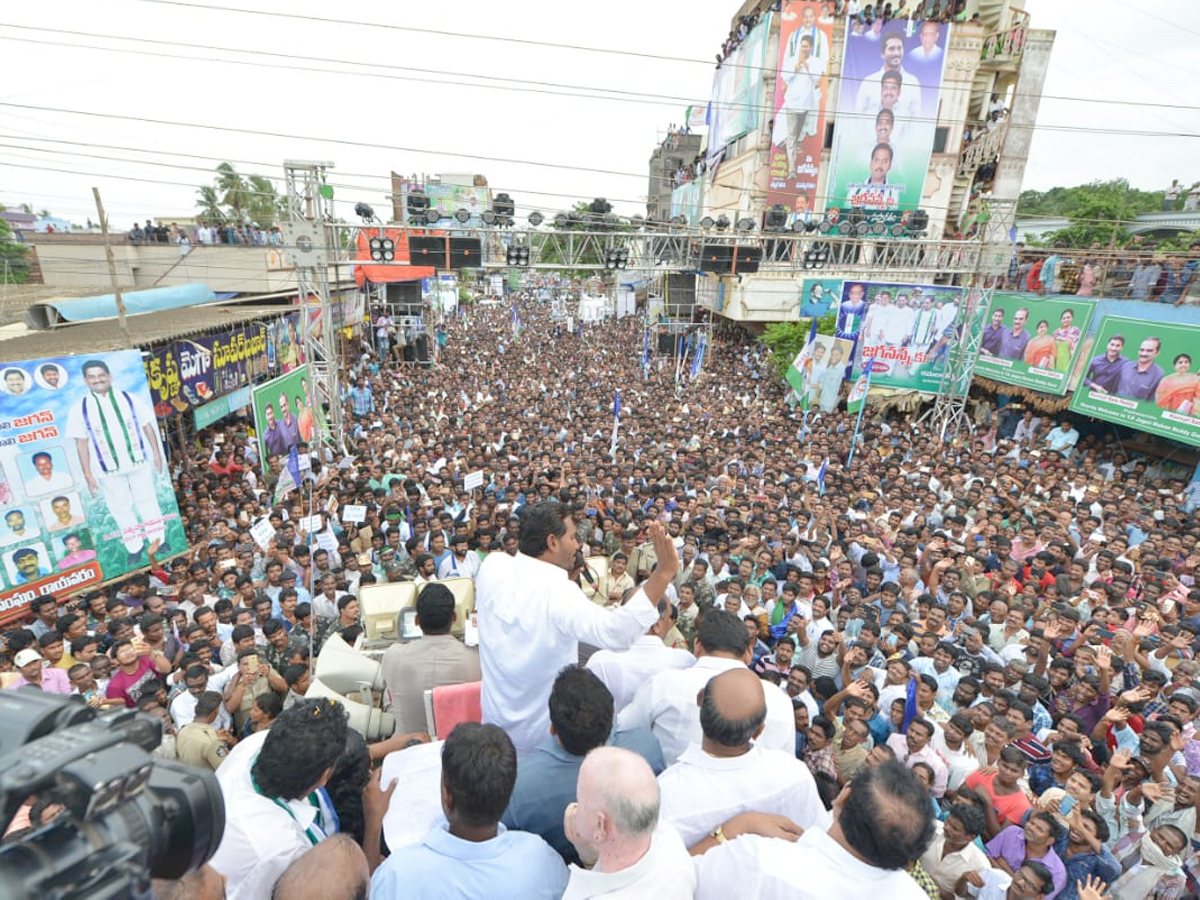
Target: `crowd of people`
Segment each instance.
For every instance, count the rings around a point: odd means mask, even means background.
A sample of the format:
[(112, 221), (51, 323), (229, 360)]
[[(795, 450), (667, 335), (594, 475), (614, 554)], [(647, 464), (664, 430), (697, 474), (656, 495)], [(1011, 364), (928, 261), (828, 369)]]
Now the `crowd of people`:
[[(855, 420), (837, 408), (800, 422), (759, 345), (732, 329), (718, 329), (699, 376), (678, 378), (670, 359), (644, 369), (642, 324), (635, 316), (557, 333), (547, 308), (524, 299), (517, 319), (508, 305), (473, 310), (448, 324), (435, 365), (405, 365), (365, 347), (344, 371), (345, 450), (310, 446), (311, 482), (277, 498), (280, 459), (260, 460), (247, 421), (231, 418), (199, 433), (172, 469), (190, 551), (82, 597), (39, 599), (29, 621), (3, 633), (0, 684), (72, 695), (97, 709), (138, 708), (163, 720), (162, 755), (214, 770), (227, 806), (226, 833), (212, 862), (160, 896), (206, 896), (223, 882), (230, 898), (396, 896), (599, 897), (951, 897), (1167, 900), (1200, 888), (1200, 746), (1194, 723), (1200, 713), (1198, 500), (1184, 479), (1087, 428), (1064, 442), (1011, 418), (951, 446), (909, 418), (868, 411), (848, 469)], [(374, 584), (415, 581), (421, 638), (387, 647), (382, 664), (397, 733), (371, 745), (349, 727), (341, 704), (311, 695), (311, 661), (330, 640), (361, 646), (360, 596)], [(419, 699), (429, 687), (482, 680), (482, 716), (430, 744)], [(446, 578), (475, 578), (478, 641), (463, 642)], [(13, 841), (64, 813), (53, 792), (32, 798), (5, 838)], [(428, 791), (398, 790), (379, 776), (384, 772), (424, 771)], [(274, 533), (260, 546), (249, 531), (266, 516)], [(365, 505), (361, 523), (342, 510)]]
[(147, 219), (144, 227), (136, 221), (126, 235), (129, 242), (136, 245), (149, 244), (204, 245), (282, 246), (282, 233), (278, 225), (265, 229), (253, 224), (240, 224), (211, 222), (201, 218), (191, 225), (155, 223)]

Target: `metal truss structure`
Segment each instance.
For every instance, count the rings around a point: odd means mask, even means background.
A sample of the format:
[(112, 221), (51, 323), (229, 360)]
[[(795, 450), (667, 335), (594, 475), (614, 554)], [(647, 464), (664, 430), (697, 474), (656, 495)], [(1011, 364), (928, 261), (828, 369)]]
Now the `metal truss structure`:
[(331, 301), (329, 272), (330, 264), (336, 262), (338, 242), (331, 225), (334, 219), (332, 192), (323, 188), (331, 162), (284, 161), (285, 197), (289, 219), (283, 229), (285, 253), (295, 266), (300, 304), (301, 334), (316, 400), (326, 410), (331, 439), (340, 446), (345, 438), (337, 348), (339, 322), (334, 321), (334, 307)]

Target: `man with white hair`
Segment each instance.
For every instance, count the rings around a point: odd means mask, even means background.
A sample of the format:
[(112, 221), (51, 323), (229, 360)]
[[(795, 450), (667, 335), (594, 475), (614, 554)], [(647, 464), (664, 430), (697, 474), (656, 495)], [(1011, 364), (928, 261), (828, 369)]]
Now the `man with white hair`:
[(692, 899), (696, 884), (694, 864), (677, 832), (668, 824), (659, 822), (659, 789), (651, 768), (640, 755), (617, 747), (600, 747), (590, 752), (580, 768), (577, 786), (577, 801), (568, 806), (564, 815), (564, 831), (590, 869), (570, 866), (570, 877), (563, 900), (582, 900), (593, 897), (618, 898), (653, 898), (657, 900)]

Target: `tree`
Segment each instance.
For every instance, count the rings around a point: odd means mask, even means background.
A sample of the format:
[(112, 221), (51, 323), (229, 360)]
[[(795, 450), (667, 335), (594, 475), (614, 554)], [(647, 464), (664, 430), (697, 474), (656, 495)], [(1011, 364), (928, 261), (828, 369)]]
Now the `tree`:
[(11, 227), (6, 220), (0, 217), (0, 282), (7, 283), (22, 284), (26, 282), (28, 272), (27, 247), (15, 241)]
[(284, 200), (278, 194), (272, 181), (262, 175), (251, 175), (247, 177), (249, 192), (249, 199), (247, 211), (251, 220), (261, 228), (267, 229), (272, 227), (277, 221), (286, 215), (286, 206)]
[(1065, 217), (1072, 222), (1067, 228), (1044, 233), (1041, 242), (1052, 243), (1061, 242), (1070, 247), (1083, 248), (1096, 244), (1107, 247), (1121, 246), (1129, 236), (1124, 224), (1139, 214), (1161, 210), (1161, 192), (1150, 192), (1132, 189), (1125, 178), (1096, 182), (1070, 188), (1056, 187), (1046, 192), (1023, 191), (1018, 201), (1018, 216)]
[(200, 212), (200, 216), (207, 224), (220, 224), (224, 222), (226, 217), (221, 205), (220, 198), (216, 187), (212, 185), (204, 185), (197, 189), (198, 198), (195, 204)]
[(239, 224), (245, 222), (244, 213), (252, 198), (251, 189), (243, 176), (236, 172), (235, 168), (229, 162), (223, 162), (217, 166), (217, 180), (216, 187), (221, 196), (221, 203), (232, 211), (232, 219)]
[[(783, 379), (791, 363), (803, 348), (811, 331), (811, 319), (803, 319), (795, 322), (772, 323), (767, 325), (760, 340), (771, 352), (770, 365), (780, 379)], [(831, 313), (817, 320), (817, 334), (832, 335), (836, 331), (836, 314)]]

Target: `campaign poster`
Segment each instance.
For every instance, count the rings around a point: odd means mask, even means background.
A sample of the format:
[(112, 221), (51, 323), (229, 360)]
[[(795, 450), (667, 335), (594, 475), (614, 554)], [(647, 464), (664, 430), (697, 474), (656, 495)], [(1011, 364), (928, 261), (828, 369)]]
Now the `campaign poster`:
[(1107, 316), (1102, 319), (1082, 377), (1068, 405), (1071, 411), (1200, 447), (1200, 327)]
[(814, 0), (782, 0), (773, 119), (766, 205), (783, 205), (793, 217), (803, 219), (814, 206), (825, 131), (826, 104), (829, 96), (833, 21), (831, 4)]
[(851, 22), (847, 31), (836, 114), (831, 173), (827, 184), (828, 208), (861, 208), (869, 221), (891, 224), (900, 220), (904, 212), (919, 208), (934, 141), (944, 63), (951, 25), (928, 21), (918, 23), (896, 19), (887, 24), (880, 35)]
[(808, 278), (803, 281), (798, 315), (803, 319), (820, 318), (830, 314), (841, 303), (843, 284), (841, 279), (828, 279)]
[(155, 351), (146, 358), (145, 367), (156, 415), (161, 418), (194, 409), (249, 384), (267, 372), (269, 367), (267, 329), (264, 325), (255, 324), (200, 337), (178, 340)]
[(763, 70), (766, 65), (766, 51), (771, 22), (771, 12), (761, 15), (758, 22), (741, 43), (723, 60), (715, 71), (710, 106), (707, 158), (711, 162), (731, 143), (743, 135), (758, 128), (760, 117), (759, 112), (764, 104), (762, 94)]
[(802, 409), (817, 409), (828, 414), (836, 408), (842, 383), (845, 379), (846, 364), (850, 359), (853, 346), (851, 341), (828, 335), (819, 334), (802, 349), (789, 372), (788, 380)]
[(325, 437), (327, 430), (322, 407), (315, 403), (308, 365), (304, 365), (286, 374), (254, 387), (252, 393), (252, 406), (260, 456), (265, 468), (280, 469), (283, 462), (271, 465), (272, 457), (284, 458), (302, 443), (312, 446)]
[(993, 296), (985, 320), (975, 372), (998, 382), (1061, 396), (1066, 395), (1069, 376), (1095, 310), (1095, 301), (1076, 297), (1044, 297), (996, 292)]
[(848, 283), (846, 297), (851, 300), (851, 308), (862, 307), (856, 339), (855, 370), (861, 372), (869, 360), (874, 362), (871, 381), (873, 386), (934, 392), (938, 390), (949, 355), (957, 349), (957, 324), (962, 289), (956, 287), (884, 283)]
[(70, 356), (0, 363), (0, 500), (4, 509), (0, 532), (0, 624), (21, 616), (36, 597), (72, 595), (148, 565), (150, 552), (160, 559), (186, 550), (186, 541), (140, 351), (119, 351), (86, 356)]

